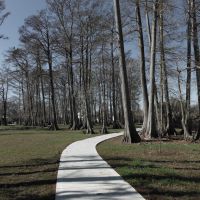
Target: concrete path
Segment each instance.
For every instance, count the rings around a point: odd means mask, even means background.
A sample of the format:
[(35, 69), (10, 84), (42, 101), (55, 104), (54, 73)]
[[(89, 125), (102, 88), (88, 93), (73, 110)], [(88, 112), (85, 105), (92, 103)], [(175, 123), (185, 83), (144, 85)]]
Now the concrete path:
[(72, 144), (67, 147), (62, 153), (58, 173), (56, 188), (56, 200), (121, 200), (145, 200), (139, 193), (120, 177), (120, 175), (109, 166), (98, 154), (96, 150), (96, 145), (101, 142), (108, 139), (122, 135), (122, 133), (114, 133), (95, 137), (79, 141)]

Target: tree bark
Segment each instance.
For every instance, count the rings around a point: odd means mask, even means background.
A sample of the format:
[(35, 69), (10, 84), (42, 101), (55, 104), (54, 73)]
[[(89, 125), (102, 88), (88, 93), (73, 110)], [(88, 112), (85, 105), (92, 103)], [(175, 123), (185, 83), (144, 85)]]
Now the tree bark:
[[(54, 86), (53, 77), (52, 62), (52, 56), (50, 50), (48, 52), (48, 61), (49, 71), (50, 85), (51, 97), (51, 101), (53, 113), (53, 120), (50, 128), (54, 130), (58, 130), (59, 128), (57, 122), (56, 110), (55, 103), (55, 97)], [(49, 111), (50, 113), (50, 110)]]
[(151, 33), (151, 29), (149, 17), (148, 7), (148, 3), (147, 0), (145, 0), (145, 4), (146, 16), (146, 23), (148, 34), (149, 46), (151, 49), (151, 39), (152, 41)]
[(92, 122), (91, 116), (90, 99), (90, 81), (90, 76), (91, 74), (89, 72), (89, 37), (87, 33), (86, 46), (85, 65), (83, 65), (84, 72), (83, 73), (84, 92), (85, 105), (86, 109), (86, 117), (87, 129), (86, 133), (89, 134), (94, 134)]
[[(116, 106), (116, 93), (115, 78), (115, 71), (114, 56), (114, 49), (113, 40), (111, 43), (111, 58), (112, 74), (112, 99), (113, 115), (112, 119), (113, 121), (113, 128), (117, 128), (117, 121)], [(112, 30), (112, 34), (113, 36), (113, 32)]]
[(158, 16), (157, 15), (158, 4), (158, 0), (156, 0), (154, 4), (154, 13), (153, 20), (152, 31), (151, 38), (152, 36), (151, 45), (151, 50), (150, 69), (150, 87), (149, 106), (148, 117), (148, 121), (147, 130), (145, 136), (149, 139), (153, 137), (158, 137), (158, 135), (155, 120), (154, 100), (155, 90), (155, 68), (156, 50), (156, 39), (157, 33), (156, 35), (157, 29), (157, 20)]
[(192, 132), (191, 122), (190, 115), (190, 110), (191, 92), (191, 40), (192, 30), (191, 13), (191, 0), (188, 0), (188, 11), (187, 18), (188, 16), (187, 25), (187, 73), (186, 90), (186, 111), (185, 122), (184, 122), (187, 129), (187, 131), (184, 131), (184, 136), (186, 139), (189, 135), (188, 134), (188, 132), (191, 136)]
[(42, 68), (41, 64), (39, 65), (40, 69), (40, 80), (41, 86), (42, 98), (42, 102), (43, 116), (43, 126), (46, 126), (47, 119), (46, 110), (45, 95), (44, 88), (44, 84), (42, 72)]
[(102, 45), (102, 76), (103, 74), (102, 81), (102, 90), (103, 98), (102, 113), (102, 125), (101, 134), (106, 134), (108, 133), (106, 125), (107, 124), (106, 121), (106, 103), (105, 99), (106, 91), (105, 80), (106, 82), (105, 77), (105, 69), (104, 54), (104, 45)]
[(160, 24), (160, 49), (162, 70), (163, 80), (163, 87), (166, 104), (167, 120), (167, 124), (165, 132), (169, 135), (171, 135), (175, 134), (175, 130), (173, 121), (172, 117), (172, 113), (169, 96), (168, 81), (166, 65), (165, 55), (164, 40), (164, 35), (163, 12), (163, 0), (161, 0), (160, 3), (160, 16), (159, 20)]
[(124, 136), (123, 141), (127, 143), (135, 143), (140, 142), (140, 138), (135, 128), (133, 117), (131, 110), (130, 97), (127, 77), (126, 64), (124, 46), (123, 35), (122, 28), (121, 17), (119, 0), (114, 0), (115, 17), (116, 27), (118, 42), (118, 46), (120, 57), (120, 72), (121, 84), (122, 100), (124, 113), (125, 127)]
[(190, 134), (189, 133), (185, 123), (185, 119), (186, 115), (185, 106), (183, 105), (185, 105), (183, 101), (181, 86), (181, 82), (180, 78), (181, 72), (179, 69), (177, 69), (178, 73), (178, 86), (179, 96), (180, 102), (181, 112), (182, 118), (181, 122), (184, 133), (184, 137), (185, 139), (189, 139), (192, 137), (188, 135)]
[(192, 18), (193, 36), (193, 41), (194, 55), (195, 59), (196, 73), (197, 86), (198, 104), (198, 115), (199, 113), (198, 120), (198, 128), (197, 135), (195, 139), (197, 140), (200, 139), (200, 52), (199, 48), (198, 33), (197, 23), (196, 14), (196, 2), (195, 0), (191, 0), (192, 14)]
[(2, 89), (2, 93), (3, 99), (2, 97), (3, 101), (3, 125), (5, 126), (9, 125), (7, 123), (7, 100), (8, 86), (8, 82), (6, 85), (6, 92), (4, 87), (4, 85)]
[(70, 75), (70, 80), (71, 96), (70, 94), (72, 109), (72, 125), (71, 129), (74, 130), (80, 129), (79, 128), (79, 124), (77, 112), (76, 105), (74, 90), (74, 80), (73, 65), (73, 59), (72, 44), (70, 45), (69, 60), (70, 58), (69, 66), (70, 64), (69, 68), (70, 72), (69, 77)]
[(139, 38), (140, 56), (140, 71), (141, 83), (143, 98), (143, 120), (142, 133), (145, 133), (147, 129), (148, 115), (148, 108), (149, 104), (148, 97), (147, 85), (146, 76), (145, 57), (144, 43), (143, 34), (143, 30), (141, 16), (140, 9), (139, 0), (137, 0), (136, 3), (137, 21), (139, 34)]

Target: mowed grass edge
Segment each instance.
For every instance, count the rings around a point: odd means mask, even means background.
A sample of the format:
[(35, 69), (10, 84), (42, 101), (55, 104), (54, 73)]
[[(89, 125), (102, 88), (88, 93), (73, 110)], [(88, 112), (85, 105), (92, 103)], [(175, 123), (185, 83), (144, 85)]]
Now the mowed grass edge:
[(121, 143), (122, 137), (117, 138), (111, 139), (102, 143), (97, 146), (97, 151), (116, 171), (140, 193), (147, 199), (156, 200), (193, 200), (200, 199), (200, 144), (188, 143), (181, 141), (157, 142), (126, 145)]

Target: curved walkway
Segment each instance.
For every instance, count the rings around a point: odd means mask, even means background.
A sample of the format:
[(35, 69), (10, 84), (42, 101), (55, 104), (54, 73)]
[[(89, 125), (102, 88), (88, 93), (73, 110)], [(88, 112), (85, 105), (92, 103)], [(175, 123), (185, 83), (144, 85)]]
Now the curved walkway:
[(72, 144), (67, 147), (62, 153), (59, 167), (56, 188), (56, 200), (118, 200), (143, 200), (144, 198), (133, 188), (126, 182), (122, 179), (120, 175), (109, 166), (98, 154), (96, 150), (96, 145), (101, 142), (108, 139), (122, 135), (124, 133), (114, 133), (95, 137), (79, 141)]

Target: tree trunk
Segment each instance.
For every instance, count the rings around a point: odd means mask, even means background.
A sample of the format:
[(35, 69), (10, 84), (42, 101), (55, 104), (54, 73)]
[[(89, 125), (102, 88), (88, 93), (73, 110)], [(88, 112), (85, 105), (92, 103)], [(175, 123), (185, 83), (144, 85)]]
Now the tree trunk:
[(33, 121), (34, 123), (33, 116), (33, 109), (31, 93), (30, 85), (30, 81), (28, 69), (28, 64), (26, 61), (26, 65), (25, 74), (26, 82), (27, 98), (27, 102), (28, 106), (27, 104), (28, 114), (28, 118), (27, 125), (33, 126)]
[[(3, 105), (3, 125), (6, 126), (7, 126), (7, 96), (8, 88), (7, 90), (6, 88), (6, 92), (4, 87), (3, 85), (2, 91), (3, 103), (2, 101)], [(9, 88), (8, 87), (8, 86), (5, 87)], [(8, 83), (6, 84), (8, 85)]]
[(165, 56), (164, 39), (164, 33), (163, 26), (164, 28), (163, 21), (163, 1), (160, 1), (161, 10), (160, 11), (160, 16), (159, 20), (160, 22), (160, 49), (162, 70), (163, 80), (164, 94), (166, 103), (167, 119), (166, 133), (169, 135), (171, 135), (175, 134), (175, 130), (173, 121), (172, 117), (172, 113), (169, 96), (168, 81), (166, 65)]
[(151, 49), (151, 41), (152, 39), (151, 34), (151, 30), (149, 16), (148, 8), (148, 4), (147, 0), (145, 0), (145, 4), (146, 16), (146, 23), (148, 34), (149, 46)]
[(117, 35), (118, 39), (118, 47), (120, 55), (120, 74), (121, 82), (122, 100), (124, 113), (125, 127), (124, 136), (123, 141), (127, 143), (133, 143), (140, 142), (140, 138), (135, 128), (133, 117), (131, 110), (130, 97), (127, 77), (126, 64), (124, 48), (123, 34), (122, 30), (121, 17), (119, 0), (114, 0), (115, 18)]
[(42, 97), (42, 101), (43, 115), (43, 125), (46, 126), (47, 119), (46, 110), (45, 95), (44, 90), (44, 86), (42, 74), (40, 78), (41, 86)]
[(149, 139), (153, 137), (158, 137), (158, 135), (155, 120), (154, 100), (155, 90), (155, 68), (156, 50), (156, 44), (157, 20), (157, 16), (158, 0), (156, 0), (155, 4), (154, 5), (154, 14), (153, 19), (152, 32), (151, 37), (152, 35), (151, 46), (151, 51), (150, 70), (150, 89), (149, 106), (148, 117), (148, 121), (147, 130), (145, 136)]
[(94, 134), (92, 123), (91, 116), (90, 99), (90, 88), (91, 90), (90, 85), (90, 78), (91, 74), (89, 72), (89, 43), (88, 36), (87, 34), (86, 49), (86, 58), (85, 65), (83, 67), (84, 70), (83, 75), (84, 91), (85, 104), (86, 110), (86, 117), (87, 129), (86, 133), (89, 134)]
[(70, 73), (69, 71), (70, 80), (71, 96), (70, 94), (72, 109), (72, 125), (71, 129), (74, 130), (75, 130), (79, 129), (79, 124), (77, 112), (76, 107), (75, 95), (74, 90), (74, 80), (73, 65), (73, 60), (72, 45), (70, 45), (70, 52), (69, 59), (70, 59), (69, 63), (69, 67)]
[(139, 34), (139, 38), (140, 56), (140, 71), (141, 83), (143, 98), (143, 120), (142, 133), (145, 133), (147, 129), (148, 113), (148, 105), (149, 107), (148, 96), (147, 85), (146, 78), (145, 55), (144, 44), (143, 33), (142, 22), (141, 18), (140, 9), (139, 0), (136, 1), (137, 21)]
[(191, 122), (190, 115), (190, 110), (191, 92), (191, 36), (192, 32), (191, 21), (191, 0), (188, 0), (188, 13), (187, 18), (188, 16), (187, 27), (187, 73), (186, 90), (186, 111), (185, 122), (184, 122), (186, 127), (188, 131), (184, 131), (184, 136), (186, 139), (189, 135), (188, 134), (188, 132), (191, 136), (192, 132)]
[(161, 128), (161, 123), (159, 109), (160, 111), (159, 106), (158, 95), (157, 86), (154, 78), (154, 102), (155, 110), (156, 118), (156, 122), (157, 126), (156, 126), (159, 131)]
[[(22, 76), (21, 87), (22, 97), (23, 111), (23, 116), (26, 116), (27, 113), (26, 112), (25, 98), (24, 89), (24, 83), (23, 74)], [(23, 117), (23, 121), (27, 121), (27, 117)]]
[(180, 72), (177, 68), (178, 74), (178, 87), (179, 95), (181, 110), (182, 119), (181, 122), (184, 133), (184, 137), (185, 139), (189, 139), (192, 137), (188, 135), (190, 134), (189, 133), (187, 128), (185, 124), (185, 120), (186, 114), (184, 107), (185, 104), (184, 104), (182, 96), (181, 86), (181, 82), (180, 78), (181, 70)]
[(102, 44), (102, 76), (103, 74), (102, 81), (102, 90), (103, 98), (102, 113), (102, 125), (101, 134), (106, 134), (108, 133), (106, 125), (107, 124), (106, 121), (106, 103), (105, 99), (106, 91), (105, 80), (106, 82), (105, 77), (105, 70), (104, 55), (104, 47)]
[[(59, 128), (57, 122), (56, 110), (55, 103), (55, 97), (54, 86), (53, 77), (52, 62), (52, 56), (50, 51), (48, 51), (48, 59), (49, 71), (50, 85), (51, 97), (51, 101), (53, 113), (53, 120), (50, 128), (54, 130), (58, 130)], [(50, 110), (49, 111), (50, 113)]]
[[(116, 94), (115, 79), (115, 71), (114, 56), (114, 49), (113, 40), (111, 43), (111, 58), (112, 74), (112, 100), (113, 114), (112, 119), (113, 117), (112, 121), (113, 119), (113, 128), (117, 128), (117, 121), (116, 106)], [(113, 32), (112, 30), (112, 34), (113, 36)]]
[(196, 4), (195, 0), (191, 0), (192, 13), (192, 17), (193, 21), (192, 20), (193, 32), (193, 43), (194, 53), (195, 61), (196, 71), (197, 87), (198, 103), (198, 115), (199, 113), (198, 120), (198, 128), (197, 135), (195, 139), (200, 139), (200, 52), (199, 48), (198, 33), (197, 25), (196, 14)]

